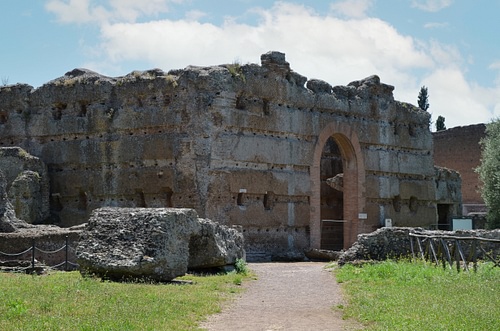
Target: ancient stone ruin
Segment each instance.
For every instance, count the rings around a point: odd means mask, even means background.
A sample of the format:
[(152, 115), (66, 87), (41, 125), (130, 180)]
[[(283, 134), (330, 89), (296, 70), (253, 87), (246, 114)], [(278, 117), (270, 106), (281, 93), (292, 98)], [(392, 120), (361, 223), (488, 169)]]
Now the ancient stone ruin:
[(241, 232), (198, 217), (196, 211), (189, 209), (159, 208), (102, 208), (94, 211), (81, 236), (77, 249), (77, 260), (82, 273), (94, 274), (104, 278), (120, 280), (141, 278), (159, 281), (169, 281), (184, 274), (189, 270), (223, 267), (229, 265), (234, 265), (237, 259), (244, 259), (243, 237)]
[[(358, 240), (347, 250), (340, 253), (338, 257), (338, 262), (341, 265), (351, 262), (359, 263), (368, 260), (379, 260), (406, 258), (410, 258), (412, 255), (409, 233), (415, 233), (428, 236), (444, 236), (462, 238), (478, 238), (500, 240), (500, 229), (488, 230), (460, 230), (452, 231), (428, 230), (420, 228), (400, 227), (384, 227), (371, 233), (358, 235)], [(490, 256), (496, 258), (500, 257), (500, 248), (496, 242), (490, 243), (486, 242), (481, 245)], [(464, 252), (463, 258), (470, 260), (470, 243), (462, 242), (461, 245)], [(478, 259), (488, 260), (483, 252), (478, 248), (476, 252)], [(414, 249), (415, 257), (420, 258), (417, 243), (414, 241)], [(425, 243), (422, 244), (425, 251)], [(435, 249), (437, 254), (438, 249), (437, 246)], [(449, 242), (446, 243), (451, 246)]]
[[(182, 70), (133, 72), (123, 77), (111, 78), (83, 69), (76, 69), (38, 88), (20, 84), (0, 88), (0, 147), (21, 147), (47, 164), (50, 187), (50, 211), (63, 227), (87, 222), (93, 210), (102, 207), (174, 207), (195, 209), (201, 218), (209, 218), (223, 225), (242, 226), (248, 258), (273, 258), (301, 256), (307, 248), (337, 250), (349, 247), (360, 233), (370, 232), (384, 225), (389, 218), (395, 226), (436, 226), (440, 203), (446, 203), (448, 216), (461, 213), (460, 180), (458, 176), (448, 175), (445, 186), (441, 186), (443, 175), (434, 167), (432, 135), (429, 129), (430, 114), (412, 105), (394, 100), (392, 86), (381, 83), (379, 77), (373, 76), (341, 86), (332, 86), (324, 81), (308, 79), (292, 70), (283, 53), (270, 52), (261, 56), (261, 64), (231, 64), (208, 67), (188, 67)], [(328, 185), (328, 178), (336, 178), (334, 186)], [(25, 182), (35, 178), (27, 173)]]
[(49, 218), (49, 179), (46, 166), (40, 159), (29, 154), (24, 150), (18, 147), (6, 147), (0, 149), (0, 171), (4, 175), (6, 183), (6, 190), (10, 204), (11, 203), (17, 217), (30, 224), (42, 223)]

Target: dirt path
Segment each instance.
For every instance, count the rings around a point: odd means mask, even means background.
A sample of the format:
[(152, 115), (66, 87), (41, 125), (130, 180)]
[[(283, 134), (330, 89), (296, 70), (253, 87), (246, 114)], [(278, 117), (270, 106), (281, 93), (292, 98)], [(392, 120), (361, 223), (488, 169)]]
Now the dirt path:
[(249, 268), (257, 274), (257, 280), (246, 282), (247, 289), (235, 301), (230, 304), (219, 314), (211, 316), (201, 327), (207, 330), (217, 331), (222, 330), (256, 331), (295, 330), (353, 330), (353, 327), (341, 319), (341, 313), (332, 309), (343, 302), (339, 286), (335, 281), (332, 274), (324, 269), (326, 263), (304, 262), (298, 263), (249, 263)]

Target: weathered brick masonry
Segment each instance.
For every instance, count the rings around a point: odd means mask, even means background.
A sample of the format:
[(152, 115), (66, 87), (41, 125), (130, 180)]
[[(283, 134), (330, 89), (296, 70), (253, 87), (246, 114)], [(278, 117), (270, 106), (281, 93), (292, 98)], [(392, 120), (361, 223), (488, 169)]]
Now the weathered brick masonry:
[(434, 161), (436, 165), (458, 171), (462, 179), (462, 197), (465, 216), (470, 212), (479, 212), (484, 211), (485, 205), (480, 193), (480, 181), (478, 175), (474, 170), (480, 165), (481, 155), (481, 147), (479, 142), (485, 135), (485, 124), (477, 124), (463, 127), (457, 127), (446, 130), (433, 133), (434, 145)]
[[(85, 222), (93, 209), (104, 206), (149, 207), (194, 207), (200, 215), (222, 223), (243, 225), (248, 254), (277, 256), (300, 252), (309, 247), (319, 248), (328, 244), (330, 248), (349, 247), (355, 240), (358, 233), (369, 232), (383, 225), (385, 219), (390, 218), (396, 226), (429, 226), (437, 222), (437, 173), (434, 167), (432, 135), (429, 129), (430, 115), (411, 105), (394, 100), (392, 86), (381, 83), (377, 76), (335, 87), (318, 80), (310, 80), (291, 70), (282, 53), (272, 52), (262, 55), (262, 64), (191, 67), (182, 70), (134, 72), (124, 77), (112, 78), (77, 69), (36, 89), (26, 85), (3, 86), (0, 91), (0, 146), (19, 146), (46, 162), (50, 178), (51, 210), (64, 226)], [(326, 179), (343, 173), (343, 187), (337, 190), (326, 185)], [(460, 197), (452, 194), (447, 200), (459, 207)], [(459, 179), (452, 177), (451, 184), (460, 186)]]

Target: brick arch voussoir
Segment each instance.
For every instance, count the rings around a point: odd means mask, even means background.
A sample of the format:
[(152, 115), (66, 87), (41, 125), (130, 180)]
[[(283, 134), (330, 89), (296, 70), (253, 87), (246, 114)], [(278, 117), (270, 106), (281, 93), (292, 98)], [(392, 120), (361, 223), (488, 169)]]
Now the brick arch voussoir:
[(345, 218), (351, 222), (345, 234), (344, 239), (345, 246), (350, 246), (356, 239), (358, 232), (358, 221), (357, 214), (365, 209), (365, 173), (364, 160), (358, 136), (351, 126), (343, 123), (331, 122), (324, 127), (318, 136), (313, 155), (313, 163), (311, 169), (311, 203), (310, 214), (311, 248), (320, 248), (321, 243), (320, 216), (320, 189), (321, 185), (320, 180), (320, 170), (321, 157), (324, 146), (330, 137), (334, 138), (341, 152), (344, 161), (343, 165), (344, 173), (344, 184), (347, 190), (345, 198), (347, 205), (344, 210)]

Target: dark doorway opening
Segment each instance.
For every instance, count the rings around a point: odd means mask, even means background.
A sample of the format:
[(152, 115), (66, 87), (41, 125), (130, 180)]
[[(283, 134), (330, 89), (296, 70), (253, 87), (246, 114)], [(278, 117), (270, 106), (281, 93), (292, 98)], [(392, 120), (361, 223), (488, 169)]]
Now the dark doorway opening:
[(438, 229), (441, 230), (450, 230), (451, 228), (451, 209), (453, 205), (449, 204), (439, 204), (437, 205), (438, 217)]
[(321, 249), (332, 250), (342, 250), (344, 247), (344, 217), (343, 170), (343, 162), (341, 152), (337, 143), (333, 137), (330, 137), (325, 144), (322, 152), (320, 169), (321, 187)]

